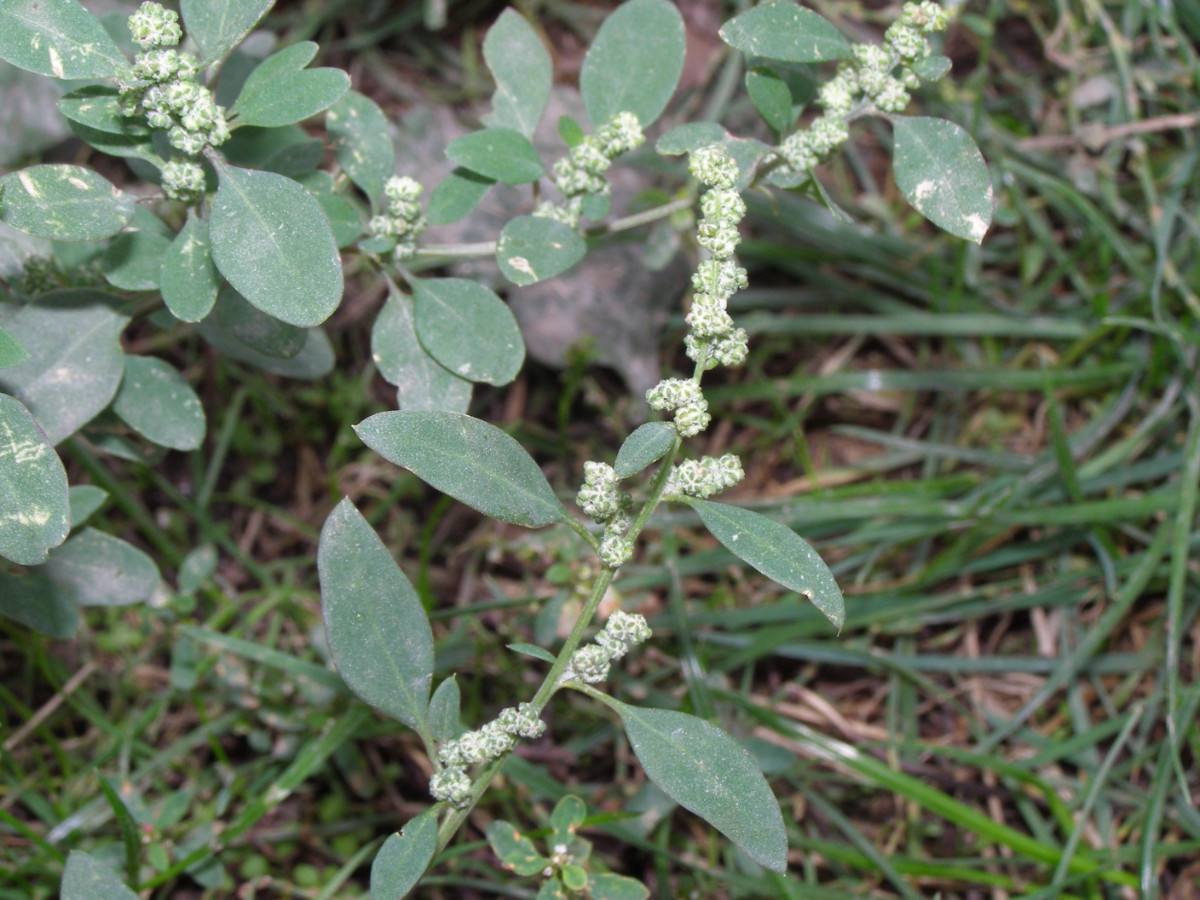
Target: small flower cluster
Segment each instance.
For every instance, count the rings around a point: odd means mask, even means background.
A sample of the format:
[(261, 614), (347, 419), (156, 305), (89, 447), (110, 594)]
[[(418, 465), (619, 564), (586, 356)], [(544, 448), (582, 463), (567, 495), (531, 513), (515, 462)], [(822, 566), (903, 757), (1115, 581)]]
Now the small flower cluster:
[(194, 57), (175, 48), (182, 36), (177, 14), (154, 2), (145, 2), (129, 19), (129, 27), (135, 42), (142, 48), (126, 78), (121, 78), (119, 100), (121, 114), (130, 117), (142, 115), (152, 128), (166, 131), (171, 146), (183, 154), (174, 158), (163, 167), (162, 184), (167, 197), (194, 204), (205, 192), (204, 170), (196, 159), (207, 147), (219, 145), (231, 137), (224, 110), (216, 103), (210, 90), (194, 81), (199, 65)]
[(417, 200), (423, 190), (423, 185), (408, 176), (391, 176), (385, 184), (386, 212), (372, 217), (367, 226), (372, 237), (396, 238), (394, 257), (398, 261), (412, 258), (415, 253), (417, 236), (425, 230), (426, 223)]
[(672, 470), (664, 490), (664, 497), (668, 499), (681, 499), (684, 495), (704, 499), (739, 483), (745, 475), (739, 458), (733, 454), (725, 454), (718, 458), (705, 456), (698, 460), (688, 460), (681, 463)]
[(818, 99), (824, 110), (807, 128), (790, 136), (781, 143), (779, 150), (794, 173), (808, 173), (835, 148), (848, 139), (848, 122), (856, 102), (862, 97), (880, 113), (900, 113), (910, 101), (909, 90), (919, 86), (921, 79), (912, 66), (932, 53), (927, 35), (944, 30), (950, 18), (937, 2), (924, 0), (904, 4), (900, 18), (886, 31), (884, 45), (860, 44), (854, 46), (852, 59), (840, 65), (834, 77), (819, 89)]
[(529, 703), (522, 703), (517, 707), (504, 709), (497, 718), (482, 727), (443, 744), (439, 750), (438, 756), (444, 768), (433, 776), (430, 783), (430, 793), (436, 800), (445, 801), (457, 806), (463, 804), (470, 792), (471, 780), (465, 771), (468, 766), (493, 760), (512, 749), (518, 738), (536, 738), (545, 731), (546, 725), (540, 718), (536, 709)]
[(589, 461), (584, 463), (585, 481), (577, 495), (576, 502), (584, 513), (605, 527), (598, 554), (601, 560), (609, 568), (618, 568), (632, 556), (633, 542), (626, 535), (632, 522), (627, 510), (631, 504), (630, 496), (619, 491), (617, 478), (614, 469), (606, 463)]
[(661, 411), (674, 411), (674, 423), (678, 432), (685, 437), (693, 436), (703, 430), (711, 420), (707, 402), (698, 383), (690, 379), (667, 378), (661, 381), (646, 393), (646, 400), (653, 409)]
[(609, 194), (609, 186), (604, 176), (617, 156), (642, 144), (645, 138), (636, 115), (630, 112), (619, 112), (594, 135), (587, 136), (554, 164), (555, 185), (565, 199), (561, 204), (547, 201), (540, 204), (534, 214), (563, 222), (573, 228), (577, 226), (582, 213), (584, 199), (589, 196), (601, 196)]
[(575, 651), (561, 677), (560, 682), (577, 681), (596, 683), (606, 680), (612, 663), (624, 656), (631, 648), (642, 643), (651, 636), (651, 631), (643, 616), (617, 610), (610, 615), (603, 630), (596, 636), (594, 642)]

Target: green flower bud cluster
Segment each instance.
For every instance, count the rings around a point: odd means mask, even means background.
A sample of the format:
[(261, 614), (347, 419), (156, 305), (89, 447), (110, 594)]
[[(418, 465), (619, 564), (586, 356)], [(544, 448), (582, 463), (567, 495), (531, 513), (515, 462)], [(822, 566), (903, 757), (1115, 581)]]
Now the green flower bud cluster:
[(807, 128), (791, 135), (781, 143), (779, 150), (793, 172), (802, 174), (810, 171), (848, 138), (848, 123), (857, 102), (883, 113), (900, 113), (910, 102), (910, 90), (920, 85), (921, 78), (913, 68), (914, 64), (930, 56), (932, 51), (927, 35), (946, 29), (949, 15), (933, 0), (904, 3), (900, 18), (886, 31), (883, 45), (856, 44), (851, 59), (841, 64), (833, 78), (819, 89), (818, 100), (824, 111)]
[(150, 127), (168, 132), (169, 144), (184, 155), (175, 157), (163, 168), (162, 179), (164, 191), (170, 198), (189, 203), (197, 202), (204, 195), (205, 181), (203, 169), (196, 159), (206, 148), (224, 143), (231, 135), (223, 109), (216, 103), (211, 91), (194, 80), (199, 68), (194, 56), (174, 49), (182, 37), (177, 14), (154, 2), (145, 2), (129, 19), (129, 27), (135, 41), (142, 47), (126, 77), (119, 81), (120, 112), (127, 117), (144, 116)]
[(395, 238), (394, 258), (397, 262), (412, 258), (416, 249), (416, 239), (427, 227), (417, 199), (423, 191), (423, 185), (408, 176), (391, 176), (385, 184), (386, 212), (372, 217), (368, 224), (368, 230), (373, 237)]
[(617, 568), (631, 557), (634, 543), (625, 536), (631, 524), (631, 519), (627, 511), (631, 504), (630, 495), (618, 491), (618, 482), (614, 469), (606, 463), (589, 461), (584, 463), (585, 481), (577, 495), (576, 502), (584, 513), (604, 526), (604, 533), (598, 553), (602, 563), (611, 568)]
[(687, 496), (705, 499), (740, 482), (745, 475), (739, 458), (734, 454), (725, 454), (718, 458), (705, 456), (698, 460), (690, 460), (682, 462), (673, 469), (664, 488), (664, 498), (677, 500)]
[(518, 738), (536, 738), (545, 732), (546, 724), (540, 719), (537, 709), (530, 703), (522, 703), (517, 707), (504, 709), (496, 718), (482, 727), (443, 744), (439, 750), (438, 757), (444, 768), (433, 776), (430, 783), (430, 793), (435, 799), (459, 806), (465, 801), (470, 791), (471, 781), (465, 770), (468, 766), (488, 762), (511, 750)]
[(568, 155), (556, 161), (553, 168), (556, 187), (566, 200), (559, 203), (545, 201), (538, 206), (534, 215), (552, 218), (574, 227), (578, 225), (585, 197), (608, 195), (609, 186), (604, 176), (616, 157), (642, 144), (645, 138), (636, 114), (628, 112), (619, 112), (595, 134), (584, 137), (580, 143), (571, 148)]
[(605, 680), (608, 676), (612, 663), (624, 656), (631, 648), (642, 643), (651, 636), (651, 631), (642, 615), (628, 613), (618, 610), (610, 615), (603, 630), (596, 636), (594, 642), (576, 650), (561, 677), (560, 682), (579, 681), (587, 683), (597, 683)]
[(689, 437), (699, 433), (710, 423), (711, 417), (708, 412), (708, 405), (698, 383), (690, 379), (665, 379), (647, 392), (646, 399), (652, 409), (663, 411), (674, 411), (674, 425), (682, 437)]

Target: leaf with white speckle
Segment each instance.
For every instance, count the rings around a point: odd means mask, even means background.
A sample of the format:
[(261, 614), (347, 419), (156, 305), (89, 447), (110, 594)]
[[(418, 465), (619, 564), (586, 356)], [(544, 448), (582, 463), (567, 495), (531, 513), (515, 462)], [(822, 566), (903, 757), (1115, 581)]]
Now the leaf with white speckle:
[(416, 305), (416, 330), (422, 345), (442, 366), (463, 379), (497, 385), (507, 384), (514, 379), (524, 360), (525, 348), (516, 320), (508, 306), (491, 290), (476, 281), (458, 278), (412, 279)]
[(832, 24), (818, 14), (791, 2), (763, 3), (750, 8), (725, 24), (718, 33), (725, 43), (750, 55), (788, 62), (818, 62), (847, 58), (851, 53), (851, 45)]
[(325, 120), (331, 143), (341, 167), (354, 183), (360, 187), (373, 204), (383, 192), (385, 180), (392, 174), (395, 164), (395, 155), (386, 117), (375, 102), (355, 91), (350, 91), (327, 111)]
[(19, 68), (45, 76), (61, 79), (83, 79), (112, 77), (128, 66), (128, 62), (99, 21), (75, 0), (0, 0), (0, 58)]
[(113, 402), (113, 412), (124, 422), (151, 442), (167, 448), (186, 451), (198, 448), (205, 434), (206, 418), (199, 397), (179, 372), (166, 362), (153, 357), (127, 356), (122, 384)]
[(497, 243), (496, 258), (502, 273), (514, 284), (525, 286), (553, 277), (568, 270), (587, 254), (586, 242), (575, 230), (563, 223), (547, 217), (531, 216), (520, 216), (512, 219), (504, 226)]
[(63, 241), (90, 241), (105, 238), (123, 229), (135, 213), (134, 198), (120, 191), (100, 175), (84, 167), (56, 164), (32, 166), (0, 177), (0, 218), (14, 228), (37, 237)]
[(148, 600), (159, 587), (161, 579), (157, 566), (147, 554), (124, 540), (89, 527), (75, 534), (61, 546), (51, 552), (41, 571), (52, 581), (71, 596), (75, 603), (85, 606), (123, 606)]
[(488, 31), (483, 44), (483, 55), (496, 83), (496, 89), (492, 99), (493, 111), (482, 119), (485, 125), (513, 129), (531, 138), (549, 99), (552, 80), (552, 61), (540, 38), (524, 17), (512, 9), (506, 9)]
[(414, 300), (389, 285), (389, 298), (380, 311), (372, 327), (371, 338), (372, 356), (383, 378), (397, 387), (397, 398), (400, 409), (437, 409), (463, 413), (467, 411), (472, 393), (472, 383), (455, 375), (435, 360), (420, 343), (416, 332)]
[(70, 509), (67, 478), (63, 465), (25, 406), (8, 394), (0, 394), (0, 555), (21, 565), (37, 565), (45, 561), (48, 551), (65, 541), (70, 527)]
[(897, 185), (908, 201), (929, 220), (951, 234), (980, 244), (991, 223), (994, 203), (993, 187), (983, 156), (968, 132), (953, 122), (937, 118), (896, 116), (891, 119), (894, 129), (893, 168)]

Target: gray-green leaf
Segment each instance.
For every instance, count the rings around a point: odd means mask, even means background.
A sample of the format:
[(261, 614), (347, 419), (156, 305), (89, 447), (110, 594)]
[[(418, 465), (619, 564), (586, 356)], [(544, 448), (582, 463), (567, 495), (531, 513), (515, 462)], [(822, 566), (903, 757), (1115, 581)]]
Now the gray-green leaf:
[(671, 422), (655, 421), (646, 423), (640, 426), (625, 439), (618, 453), (614, 466), (617, 477), (623, 479), (633, 476), (661, 458), (669, 451), (676, 441), (677, 431)]
[(266, 127), (276, 127), (300, 122), (332, 106), (350, 89), (350, 78), (343, 70), (332, 68), (304, 69), (317, 53), (317, 45), (309, 40), (288, 47), (267, 58), (250, 73), (231, 111), (242, 124)]
[(28, 411), (17, 399), (0, 393), (0, 555), (21, 565), (37, 565), (45, 561), (48, 551), (64, 541), (70, 529), (70, 508), (66, 474), (63, 465)]
[(649, 779), (683, 807), (705, 819), (753, 859), (774, 872), (784, 873), (787, 865), (787, 837), (779, 805), (750, 754), (720, 728), (704, 720), (677, 711), (641, 708), (610, 700), (620, 716), (633, 749)]
[(536, 181), (545, 174), (544, 165), (536, 149), (529, 139), (519, 132), (506, 128), (489, 128), (457, 138), (446, 147), (446, 156), (456, 164), (480, 175), (509, 184), (521, 184)]
[(240, 294), (264, 312), (293, 325), (314, 326), (325, 320), (337, 307), (343, 292), (343, 276), (336, 244), (320, 204), (304, 188), (291, 179), (273, 173), (243, 169), (218, 163), (219, 188), (212, 204), (210, 227), (213, 261), (220, 272)]
[(119, 338), (129, 318), (111, 307), (112, 298), (90, 290), (61, 290), (47, 293), (22, 308), (4, 324), (25, 347), (31, 356), (24, 363), (0, 371), (0, 387), (20, 399), (37, 420), (52, 445), (57, 445), (106, 408), (118, 389), (125, 364)]
[(220, 278), (212, 261), (208, 222), (196, 215), (194, 210), (189, 210), (186, 222), (163, 257), (160, 275), (160, 290), (167, 308), (181, 321), (194, 323), (203, 319), (213, 308), (220, 285)]
[(215, 325), (245, 346), (259, 354), (280, 359), (289, 359), (297, 355), (306, 344), (308, 331), (270, 316), (248, 303), (238, 292), (227, 285), (222, 285), (212, 311), (206, 322)]
[(487, 838), (492, 849), (504, 868), (518, 875), (527, 876), (539, 874), (550, 862), (539, 854), (531, 840), (518, 832), (512, 824), (502, 820), (495, 820), (488, 824), (486, 831)]
[(640, 882), (633, 878), (609, 873), (590, 874), (588, 886), (588, 892), (591, 900), (646, 900), (649, 896), (649, 889)]
[(20, 364), (29, 358), (29, 353), (19, 341), (5, 330), (0, 329), (0, 368), (6, 368)]
[(482, 120), (488, 126), (513, 129), (531, 138), (549, 99), (552, 80), (552, 61), (537, 33), (520, 14), (507, 8), (488, 31), (483, 44), (483, 56), (497, 84), (493, 97), (493, 111)]
[(12, 227), (37, 237), (63, 241), (90, 241), (107, 237), (124, 228), (134, 214), (134, 198), (120, 191), (95, 171), (79, 166), (55, 164), (32, 166), (0, 177), (0, 218)]
[(180, 0), (180, 10), (186, 32), (197, 43), (204, 55), (204, 64), (209, 65), (219, 60), (244, 38), (273, 5), (274, 0)]
[(82, 851), (73, 850), (69, 854), (61, 886), (61, 900), (96, 900), (101, 897), (107, 900), (138, 900), (137, 895), (124, 884), (112, 869)]
[(467, 279), (413, 279), (416, 328), (421, 344), (442, 365), (454, 374), (466, 380), (503, 386), (513, 380), (523, 364), (525, 352), (520, 330), (510, 309), (494, 292), (478, 282)]
[(464, 732), (460, 714), (461, 696), (455, 675), (451, 675), (443, 680), (434, 692), (429, 704), (428, 720), (431, 737), (438, 742), (444, 742), (456, 738)]
[(121, 115), (118, 89), (109, 85), (89, 85), (64, 95), (58, 102), (58, 108), (69, 120), (95, 130), (111, 134), (127, 136), (139, 136), (148, 134), (149, 130), (142, 119)]
[(49, 579), (69, 594), (77, 604), (87, 606), (121, 606), (145, 601), (153, 595), (160, 585), (161, 577), (153, 560), (145, 553), (124, 540), (89, 527), (74, 535), (61, 546), (52, 551), (41, 570)]
[(400, 409), (437, 409), (463, 413), (467, 412), (472, 392), (472, 383), (455, 375), (435, 360), (421, 344), (417, 336), (413, 299), (393, 289), (376, 319), (371, 332), (372, 356), (383, 378), (397, 387), (397, 398)]
[(109, 495), (107, 491), (94, 485), (86, 484), (70, 485), (68, 492), (71, 523), (71, 527), (75, 528), (81, 525), (102, 506)]
[(785, 525), (752, 511), (724, 504), (687, 497), (687, 502), (695, 509), (710, 532), (732, 553), (772, 580), (807, 597), (836, 627), (841, 628), (845, 619), (844, 599), (830, 570), (811, 546)]
[(355, 694), (367, 703), (419, 732), (425, 729), (434, 658), (432, 634), (425, 611), (416, 592), (373, 529), (348, 498), (342, 500), (326, 520), (319, 539), (318, 566), (323, 614), (331, 655), (340, 675)]
[(547, 217), (533, 216), (520, 216), (510, 220), (503, 229), (497, 243), (496, 256), (501, 272), (512, 282), (522, 287), (564, 273), (587, 254), (586, 241), (573, 229), (563, 223)]
[(557, 498), (540, 468), (516, 440), (491, 424), (468, 416), (443, 411), (413, 411), (381, 412), (361, 422), (354, 430), (365, 443), (389, 460), (409, 470), (434, 487), (481, 512), (499, 520), (534, 528), (567, 520), (569, 515)]
[(0, 58), (19, 68), (45, 76), (61, 79), (89, 79), (115, 76), (129, 64), (98, 20), (75, 0), (0, 0)]
[(747, 54), (776, 60), (792, 62), (816, 62), (841, 59), (851, 55), (851, 45), (832, 24), (815, 12), (802, 8), (793, 2), (776, 2), (759, 5), (747, 10), (725, 24), (720, 30), (720, 37), (729, 45)]
[(775, 71), (765, 66), (757, 66), (746, 71), (745, 82), (748, 96), (756, 109), (770, 128), (778, 135), (785, 133), (790, 129), (793, 119), (793, 105), (791, 92), (785, 80)]
[(69, 595), (41, 574), (10, 575), (0, 572), (0, 614), (53, 639), (68, 640), (75, 636), (78, 625), (78, 615), (76, 607)]
[(683, 19), (675, 5), (665, 0), (630, 0), (618, 8), (604, 21), (586, 55), (580, 74), (580, 89), (588, 115), (594, 127), (599, 128), (621, 111), (634, 112), (643, 128), (647, 127), (661, 115), (679, 83), (685, 59), (686, 41)]
[(163, 259), (171, 246), (171, 239), (165, 236), (156, 228), (138, 227), (138, 218), (136, 214), (131, 228), (116, 236), (109, 244), (101, 258), (101, 267), (105, 280), (118, 289), (128, 291), (159, 290)]
[(894, 130), (893, 168), (897, 185), (908, 201), (929, 220), (951, 234), (980, 244), (990, 225), (993, 211), (993, 189), (986, 164), (976, 144), (967, 131), (955, 123), (937, 118), (896, 116), (892, 118)]
[(148, 440), (160, 446), (185, 451), (199, 448), (205, 434), (206, 422), (204, 410), (196, 393), (179, 372), (165, 361), (153, 357), (127, 356), (123, 380), (113, 403), (113, 410), (120, 419)]
[(465, 168), (457, 167), (431, 192), (426, 213), (427, 222), (434, 225), (449, 224), (460, 220), (474, 209), (495, 183), (495, 180), (475, 173)]
[(405, 824), (401, 832), (389, 835), (373, 861), (370, 876), (370, 895), (373, 900), (402, 900), (418, 882), (428, 867), (436, 851), (437, 839), (437, 807), (432, 807)]
[(381, 196), (387, 177), (392, 174), (395, 163), (395, 155), (386, 117), (375, 102), (355, 91), (350, 91), (328, 110), (325, 117), (326, 127), (339, 164), (353, 182), (360, 187), (373, 204)]
[(316, 379), (325, 377), (332, 371), (335, 360), (332, 346), (325, 332), (319, 327), (307, 328), (304, 346), (294, 357), (283, 359), (262, 354), (247, 346), (223, 328), (211, 316), (197, 324), (197, 331), (224, 356), (288, 378), (303, 379)]

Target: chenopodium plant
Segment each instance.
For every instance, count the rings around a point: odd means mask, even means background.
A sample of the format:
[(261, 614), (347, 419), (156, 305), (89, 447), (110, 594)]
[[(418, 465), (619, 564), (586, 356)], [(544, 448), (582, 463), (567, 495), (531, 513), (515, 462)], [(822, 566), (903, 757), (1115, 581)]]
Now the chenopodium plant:
[[(205, 412), (182, 374), (161, 358), (126, 354), (120, 339), (130, 326), (161, 331), (164, 344), (195, 333), (226, 356), (289, 377), (321, 377), (333, 367), (333, 349), (320, 326), (342, 301), (344, 264), (384, 273), (390, 294), (372, 329), (373, 358), (397, 391), (398, 410), (372, 416), (356, 428), (364, 443), (434, 486), (495, 519), (533, 528), (564, 524), (600, 562), (581, 614), (557, 653), (537, 652), (550, 667), (536, 692), (474, 730), (459, 734), (455, 680), (433, 687), (433, 638), (425, 611), (386, 548), (348, 499), (337, 506), (322, 530), (317, 561), (330, 648), (339, 671), (360, 697), (417, 732), (432, 761), (431, 807), (384, 843), (371, 873), (380, 895), (403, 896), (457, 831), (518, 741), (542, 734), (547, 704), (562, 689), (605, 703), (620, 720), (647, 776), (680, 804), (705, 818), (752, 858), (779, 872), (786, 867), (787, 838), (778, 805), (748, 753), (716, 725), (681, 712), (627, 705), (599, 688), (619, 658), (650, 636), (646, 621), (634, 613), (614, 612), (589, 641), (599, 603), (661, 502), (685, 503), (728, 550), (780, 584), (807, 597), (839, 628), (844, 619), (843, 600), (827, 568), (801, 537), (763, 515), (709, 499), (742, 478), (735, 456), (684, 458), (681, 445), (711, 423), (701, 384), (705, 371), (744, 360), (747, 336), (729, 317), (728, 300), (747, 280), (735, 257), (745, 190), (755, 185), (807, 192), (828, 203), (813, 169), (846, 139), (853, 120), (875, 114), (892, 123), (895, 182), (914, 207), (941, 228), (978, 243), (990, 222), (992, 198), (986, 167), (969, 134), (950, 121), (901, 115), (916, 84), (942, 77), (950, 65), (932, 46), (947, 17), (935, 2), (907, 3), (881, 44), (852, 44), (826, 19), (790, 1), (752, 7), (723, 26), (724, 42), (749, 57), (745, 89), (775, 142), (735, 136), (716, 123), (680, 124), (657, 139), (661, 155), (688, 154), (702, 213), (694, 238), (703, 255), (693, 277), (686, 346), (695, 371), (660, 383), (646, 400), (669, 417), (634, 430), (610, 462), (589, 461), (576, 501), (584, 520), (564, 507), (529, 454), (499, 428), (467, 415), (473, 384), (504, 385), (520, 371), (525, 351), (514, 317), (494, 290), (469, 279), (418, 275), (433, 263), (480, 250), (422, 244), (425, 226), (466, 217), (496, 182), (533, 186), (528, 211), (509, 220), (486, 250), (508, 282), (521, 286), (561, 274), (584, 257), (588, 238), (664, 219), (695, 203), (695, 189), (655, 209), (611, 220), (607, 171), (666, 109), (682, 73), (686, 41), (680, 12), (667, 0), (628, 0), (606, 19), (584, 59), (579, 86), (593, 133), (566, 116), (557, 124), (567, 150), (548, 170), (531, 138), (549, 100), (553, 66), (533, 26), (511, 9), (500, 16), (482, 46), (497, 87), (484, 128), (452, 142), (445, 153), (458, 167), (421, 203), (424, 185), (397, 170), (386, 117), (339, 69), (307, 68), (318, 48), (304, 41), (258, 59), (240, 46), (271, 6), (270, 0), (181, 0), (179, 15), (148, 2), (127, 22), (136, 52), (127, 59), (102, 24), (74, 0), (0, 0), (0, 60), (48, 77), (79, 82), (58, 104), (80, 140), (127, 165), (124, 191), (84, 165), (35, 165), (0, 176), (0, 219), (26, 239), (0, 235), (0, 248), (27, 258), (0, 300), (0, 553), (26, 571), (0, 571), (0, 611), (56, 638), (74, 633), (76, 604), (138, 602), (155, 594), (161, 581), (156, 562), (132, 544), (82, 525), (105, 497), (94, 485), (69, 485), (56, 448), (67, 440), (86, 469), (101, 472), (95, 453), (146, 463), (156, 452), (200, 446)], [(565, 861), (551, 866), (543, 892), (622, 896), (615, 881), (582, 876)], [(73, 900), (106, 876), (100, 863), (77, 851), (68, 861), (62, 895)], [(322, 172), (327, 146), (299, 125), (320, 114), (337, 164)], [(817, 63), (837, 68), (815, 93)], [(812, 101), (822, 110), (797, 126)]]

